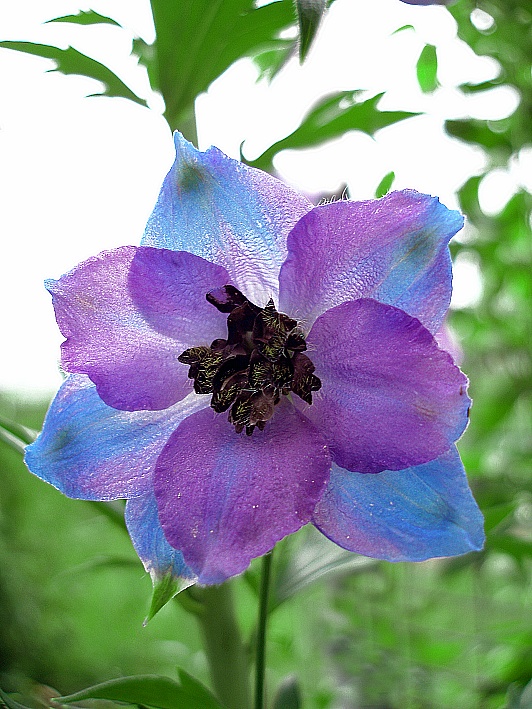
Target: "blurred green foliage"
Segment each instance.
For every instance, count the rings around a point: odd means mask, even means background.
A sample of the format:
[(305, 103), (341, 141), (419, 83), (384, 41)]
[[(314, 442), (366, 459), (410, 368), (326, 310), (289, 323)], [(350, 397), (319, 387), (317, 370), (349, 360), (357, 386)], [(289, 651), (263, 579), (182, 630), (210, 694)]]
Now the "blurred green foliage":
[(434, 45), (426, 44), (421, 53), (416, 66), (418, 83), (422, 91), (426, 93), (433, 92), (439, 85), (437, 77), (438, 64), (436, 48)]
[[(460, 87), (465, 94), (487, 92), (505, 84), (519, 93), (519, 105), (510, 117), (496, 122), (466, 118), (445, 123), (450, 136), (482, 147), (488, 159), (484, 173), (470, 177), (458, 192), (469, 227), (463, 239), (452, 244), (453, 255), (479, 265), (483, 292), (476, 306), (454, 310), (449, 321), (464, 349), (463, 367), (471, 379), (472, 423), (459, 445), (476, 497), (485, 514), (488, 537), (485, 551), (456, 559), (393, 565), (340, 554), (310, 528), (281, 543), (271, 607), (267, 678), (276, 709), (334, 709), (345, 707), (523, 709), (530, 705), (532, 668), (531, 567), (532, 543), (532, 306), (532, 196), (521, 187), (498, 214), (483, 211), (479, 195), (480, 184), (493, 169), (510, 166), (532, 143), (532, 15), (528, 0), (460, 0), (448, 8), (458, 23), (459, 36), (479, 54), (497, 59), (501, 73), (492, 81)], [(177, 664), (207, 684), (207, 667), (193, 616), (186, 611), (187, 601), (170, 603), (144, 628), (151, 586), (118, 519), (121, 509), (69, 500), (27, 472), (17, 451), (0, 441), (2, 489), (0, 504), (0, 686), (19, 693), (36, 708), (46, 705), (47, 684), (65, 693), (119, 676), (152, 673), (174, 676)], [(152, 46), (136, 40), (134, 51), (148, 68), (152, 85), (164, 95), (168, 122), (193, 137), (193, 99), (239, 56), (253, 55), (265, 75), (273, 75), (294, 50), (296, 41), (278, 37), (280, 30), (298, 23), (293, 3), (287, 0), (257, 9), (251, 0), (227, 0), (224, 4), (192, 0), (180, 3), (179, 16), (171, 2), (152, 0), (158, 41)], [(270, 169), (274, 155), (282, 149), (306, 147), (356, 129), (370, 133), (410, 114), (378, 111), (378, 96), (359, 103), (353, 91), (321, 100), (292, 134), (270, 148), (255, 163)], [(234, 582), (242, 626), (247, 637), (253, 638), (259, 570), (255, 563), (247, 574)], [(31, 429), (40, 429), (46, 404), (20, 404), (7, 397), (0, 399), (1, 416)], [(437, 56), (426, 47), (418, 64), (418, 78), (424, 91), (437, 90)], [(76, 20), (80, 24), (110, 20), (87, 12)], [(383, 193), (391, 186), (392, 172), (378, 186)], [(9, 435), (24, 437), (24, 430), (14, 425)], [(82, 73), (82, 61), (68, 68)], [(474, 24), (479, 9), (486, 14)], [(107, 94), (115, 79), (106, 82)]]

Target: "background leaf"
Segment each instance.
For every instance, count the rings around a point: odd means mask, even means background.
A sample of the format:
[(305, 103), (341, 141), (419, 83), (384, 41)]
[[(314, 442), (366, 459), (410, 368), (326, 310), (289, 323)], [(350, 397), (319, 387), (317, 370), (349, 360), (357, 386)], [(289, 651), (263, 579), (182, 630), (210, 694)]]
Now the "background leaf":
[(15, 41), (1, 41), (0, 47), (26, 53), (55, 61), (57, 66), (53, 70), (67, 75), (72, 74), (82, 75), (96, 80), (104, 84), (104, 90), (91, 95), (101, 95), (126, 98), (143, 106), (147, 105), (145, 100), (139, 97), (117, 76), (106, 66), (71, 47), (64, 49), (49, 45)]
[(160, 709), (223, 709), (222, 705), (214, 697), (206, 687), (189, 675), (183, 670), (179, 670), (180, 683), (166, 677), (151, 675), (142, 675), (111, 680), (85, 689), (67, 696), (60, 697), (57, 701), (65, 704), (92, 699), (103, 699), (153, 707)]
[(387, 194), (390, 190), (395, 179), (395, 172), (391, 171), (385, 175), (377, 187), (375, 193), (375, 197), (379, 198)]
[(324, 15), (326, 8), (326, 4), (325, 0), (296, 0), (296, 6), (298, 18), (299, 30), (299, 55), (300, 61), (302, 64), (307, 55), (314, 40)]
[(358, 101), (360, 91), (342, 91), (322, 98), (306, 115), (298, 128), (287, 137), (275, 143), (259, 157), (248, 163), (256, 167), (268, 171), (273, 170), (273, 159), (278, 152), (287, 149), (299, 149), (315, 146), (343, 135), (348, 131), (357, 130), (372, 136), (380, 129), (419, 114), (402, 111), (380, 111), (377, 105), (384, 94), (380, 93), (364, 101)]
[(150, 74), (156, 76), (154, 87), (162, 93), (166, 106), (165, 116), (171, 128), (180, 128), (189, 139), (194, 136), (187, 135), (187, 128), (193, 112), (195, 98), (202, 92), (236, 60), (244, 56), (253, 56), (274, 43), (279, 32), (296, 22), (292, 0), (280, 0), (257, 8), (252, 0), (182, 0), (174, 3), (167, 0), (152, 0), (152, 9), (157, 37), (155, 48), (154, 69)]
[(433, 92), (439, 85), (437, 77), (438, 63), (436, 49), (435, 45), (426, 44), (419, 57), (416, 67), (417, 77), (420, 88), (425, 93)]
[(294, 677), (289, 677), (282, 683), (278, 690), (273, 703), (273, 709), (302, 709), (303, 705), (298, 680)]
[(67, 15), (51, 19), (46, 22), (46, 24), (55, 22), (79, 24), (83, 25), (102, 24), (109, 24), (120, 27), (121, 25), (112, 18), (102, 15), (92, 10), (85, 11), (81, 10), (75, 15)]

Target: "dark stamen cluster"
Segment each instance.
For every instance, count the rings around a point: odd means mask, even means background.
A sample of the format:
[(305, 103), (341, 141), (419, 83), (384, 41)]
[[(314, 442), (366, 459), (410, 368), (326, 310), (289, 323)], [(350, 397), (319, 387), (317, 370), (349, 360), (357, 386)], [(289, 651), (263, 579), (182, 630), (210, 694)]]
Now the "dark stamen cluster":
[(188, 377), (194, 380), (194, 390), (199, 394), (212, 394), (210, 406), (218, 413), (230, 409), (229, 419), (239, 434), (245, 428), (247, 435), (251, 435), (256, 425), (262, 431), (282, 396), (294, 392), (308, 404), (312, 404), (312, 392), (321, 389), (321, 382), (313, 373), (315, 368), (310, 359), (303, 353), (306, 349), (304, 336), (296, 321), (284, 314), (277, 312), (271, 299), (263, 309), (250, 302), (235, 286), (228, 285), (207, 293), (206, 299), (221, 312), (228, 313), (227, 323), (228, 339), (216, 339), (208, 346), (193, 347), (183, 352), (178, 358), (180, 362), (189, 365)]

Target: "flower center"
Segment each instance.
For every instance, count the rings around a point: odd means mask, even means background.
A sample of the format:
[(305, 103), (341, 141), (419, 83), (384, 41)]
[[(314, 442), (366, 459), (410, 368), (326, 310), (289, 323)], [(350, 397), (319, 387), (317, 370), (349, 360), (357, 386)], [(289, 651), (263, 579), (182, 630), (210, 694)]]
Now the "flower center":
[(315, 368), (311, 360), (303, 352), (307, 349), (303, 333), (295, 320), (276, 310), (272, 298), (263, 309), (252, 303), (232, 285), (227, 285), (206, 294), (207, 300), (221, 312), (228, 313), (227, 323), (228, 339), (215, 339), (210, 346), (193, 347), (184, 351), (178, 358), (181, 363), (189, 365), (188, 377), (194, 380), (194, 391), (199, 394), (212, 394), (210, 405), (218, 414), (229, 409), (229, 420), (239, 434), (245, 428), (247, 435), (251, 435), (255, 427), (263, 430), (267, 421), (271, 418), (282, 396), (293, 392), (308, 404), (312, 404), (312, 392), (321, 389), (321, 380), (313, 374)]

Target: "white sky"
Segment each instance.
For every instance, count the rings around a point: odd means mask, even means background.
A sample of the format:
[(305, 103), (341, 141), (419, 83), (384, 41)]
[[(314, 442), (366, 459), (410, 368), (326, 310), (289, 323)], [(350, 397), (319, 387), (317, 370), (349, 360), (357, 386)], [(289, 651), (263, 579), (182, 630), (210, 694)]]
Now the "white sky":
[[(0, 390), (16, 390), (25, 396), (52, 394), (61, 381), (57, 366), (61, 338), (54, 321), (51, 299), (43, 287), (44, 278), (57, 277), (91, 255), (124, 244), (138, 244), (163, 178), (173, 159), (172, 137), (161, 114), (162, 100), (151, 93), (145, 73), (128, 54), (133, 33), (152, 41), (153, 29), (147, 0), (102, 0), (83, 5), (67, 0), (0, 0), (0, 38), (73, 46), (111, 67), (130, 87), (149, 100), (152, 111), (121, 99), (84, 98), (98, 86), (91, 80), (47, 71), (53, 62), (0, 48), (0, 301), (2, 305), (2, 345), (0, 349)], [(243, 140), (245, 156), (254, 158), (275, 141), (290, 133), (313, 102), (322, 94), (337, 90), (366, 89), (369, 96), (387, 90), (380, 108), (422, 111), (426, 114), (380, 131), (375, 139), (353, 132), (327, 145), (300, 153), (285, 151), (275, 165), (285, 179), (310, 194), (335, 189), (347, 181), (353, 199), (372, 197), (381, 178), (392, 169), (397, 174), (393, 188), (411, 187), (434, 194), (450, 207), (457, 206), (455, 191), (469, 175), (479, 172), (485, 163), (483, 154), (445, 136), (442, 129), (444, 117), (504, 118), (515, 109), (517, 99), (508, 88), (496, 89), (487, 100), (478, 96), (464, 97), (455, 88), (464, 81), (479, 82), (496, 76), (497, 68), (490, 60), (478, 58), (456, 38), (455, 22), (443, 7), (414, 7), (395, 0), (337, 0), (327, 17), (311, 55), (303, 68), (294, 59), (272, 83), (256, 82), (257, 73), (250, 60), (239, 61), (197, 101), (200, 148), (214, 144), (236, 158)], [(415, 64), (425, 42), (438, 46), (440, 88), (431, 96), (424, 96), (416, 85)], [(478, 267), (465, 257), (455, 276), (458, 307), (466, 307), (478, 297)], [(125, 27), (41, 24), (44, 20), (90, 8), (116, 19)], [(494, 183), (502, 205), (510, 196), (515, 179), (504, 173)], [(416, 28), (393, 35), (393, 31), (407, 23)], [(494, 195), (487, 185), (487, 201)]]

